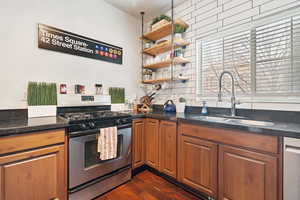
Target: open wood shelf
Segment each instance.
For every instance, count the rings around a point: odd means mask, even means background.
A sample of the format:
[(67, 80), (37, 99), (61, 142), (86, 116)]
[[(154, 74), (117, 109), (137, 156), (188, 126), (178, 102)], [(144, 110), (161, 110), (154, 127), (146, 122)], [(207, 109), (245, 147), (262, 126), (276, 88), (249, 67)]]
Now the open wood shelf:
[[(150, 48), (144, 49), (143, 53), (146, 54), (153, 56), (163, 53), (164, 53), (171, 50), (172, 49), (172, 45), (171, 41), (166, 41), (159, 44), (157, 44)], [(176, 40), (174, 41), (175, 47), (174, 45), (175, 50), (177, 48), (186, 46), (190, 44), (190, 43), (182, 39), (180, 40)]]
[[(170, 58), (169, 60), (160, 62), (153, 64), (149, 65), (145, 65), (144, 68), (151, 69), (157, 69), (167, 67), (171, 65), (172, 61)], [(182, 57), (175, 57), (174, 59), (174, 63), (175, 65), (182, 64), (186, 64), (191, 62), (187, 59)]]
[[(172, 31), (172, 24), (171, 22), (164, 25), (159, 28), (152, 31), (148, 32), (143, 35), (143, 38), (148, 39), (154, 41), (156, 41), (169, 35), (171, 35)], [(175, 26), (176, 25), (179, 25), (185, 28), (187, 28), (190, 26), (180, 19), (178, 19), (174, 21)]]
[(176, 79), (173, 80), (169, 78), (163, 78), (165, 79), (160, 79), (150, 80), (142, 81), (143, 84), (155, 84), (167, 82), (178, 81), (186, 81), (190, 79), (186, 78)]
[(168, 82), (172, 79), (168, 78), (163, 78), (165, 79), (160, 79), (150, 80), (146, 80), (141, 83), (145, 84), (155, 84), (164, 82)]

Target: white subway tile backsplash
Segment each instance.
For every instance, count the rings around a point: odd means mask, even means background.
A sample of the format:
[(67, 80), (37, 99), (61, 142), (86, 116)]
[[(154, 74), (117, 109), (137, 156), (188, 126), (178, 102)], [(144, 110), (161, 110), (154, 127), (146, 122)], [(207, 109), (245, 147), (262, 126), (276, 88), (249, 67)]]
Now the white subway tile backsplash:
[(215, 29), (222, 27), (222, 21), (217, 21), (214, 19), (211, 21), (209, 21), (198, 23), (194, 26), (197, 31), (196, 33), (198, 34), (204, 31), (206, 32)]
[(286, 6), (292, 3), (296, 3), (300, 4), (300, 1), (298, 0), (275, 0), (270, 2), (269, 2), (262, 5), (261, 6), (261, 12), (263, 13), (274, 9), (281, 8), (284, 6)]
[(188, 1), (185, 1), (176, 7), (174, 9), (174, 13), (180, 13), (186, 9), (192, 6), (192, 1), (190, 0), (186, 0)]
[(202, 13), (197, 16), (196, 17), (196, 22), (200, 21), (205, 20), (214, 16), (214, 15), (218, 15), (217, 14), (222, 12), (222, 7), (217, 7), (215, 8), (214, 8), (209, 12)]
[(218, 0), (218, 5), (220, 5), (228, 3), (229, 2), (233, 0)]
[(253, 103), (253, 109), (268, 110), (283, 110), (296, 111), (300, 111), (300, 104), (291, 104), (285, 103), (287, 104), (282, 103), (278, 104), (280, 103)]
[(220, 14), (219, 13), (219, 18), (222, 19), (233, 16), (234, 15), (241, 13), (252, 8), (252, 2), (250, 1), (248, 1), (245, 3), (230, 9), (226, 10)]
[(229, 2), (228, 2), (223, 5), (224, 10), (226, 10), (239, 6), (244, 6), (241, 4), (249, 3), (249, 2), (253, 3), (252, 2), (251, 0), (233, 0)]
[(224, 27), (226, 27), (228, 25), (244, 20), (248, 18), (250, 22), (251, 18), (251, 17), (259, 15), (259, 9), (257, 6), (256, 8), (250, 9), (238, 14), (231, 17), (225, 18), (224, 21)]
[(253, 0), (253, 7), (254, 7), (270, 2), (274, 0)]
[(235, 30), (233, 32), (235, 33), (240, 31), (240, 26), (242, 25), (249, 24), (247, 23), (251, 22), (251, 18), (247, 18), (247, 19), (240, 20), (236, 22), (232, 23), (229, 23), (222, 27), (218, 29), (219, 32), (231, 30)]
[(196, 5), (196, 9), (201, 9), (201, 10), (206, 7), (206, 6), (211, 5), (213, 4), (217, 6), (218, 2), (218, 0), (203, 0), (199, 1)]
[(193, 16), (197, 16), (202, 14), (206, 12), (209, 12), (215, 8), (219, 7), (218, 6), (218, 5), (217, 1), (214, 1), (200, 8), (195, 9), (194, 14), (193, 12)]

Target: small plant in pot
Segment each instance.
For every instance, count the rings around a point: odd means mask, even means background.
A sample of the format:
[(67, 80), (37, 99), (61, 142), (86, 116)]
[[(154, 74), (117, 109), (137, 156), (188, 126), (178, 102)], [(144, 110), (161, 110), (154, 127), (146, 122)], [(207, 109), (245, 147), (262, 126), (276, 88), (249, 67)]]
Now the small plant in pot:
[(186, 103), (186, 99), (182, 97), (179, 98), (179, 103), (177, 107), (178, 107), (177, 112), (182, 113), (186, 112), (185, 111)]
[(176, 39), (179, 40), (177, 39), (182, 39), (182, 35), (186, 30), (186, 28), (177, 24), (175, 24), (174, 27), (174, 32), (175, 36), (174, 34), (175, 41)]
[(28, 117), (30, 118), (37, 117), (56, 116), (57, 112), (57, 88), (56, 83), (47, 83), (29, 82), (28, 84), (27, 93), (28, 113)]

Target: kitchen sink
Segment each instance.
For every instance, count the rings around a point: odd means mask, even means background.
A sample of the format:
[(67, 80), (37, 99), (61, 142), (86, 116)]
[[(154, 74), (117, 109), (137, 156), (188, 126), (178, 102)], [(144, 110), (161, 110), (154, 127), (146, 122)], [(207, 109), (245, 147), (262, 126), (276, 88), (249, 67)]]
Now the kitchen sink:
[(216, 115), (216, 116), (224, 118), (235, 119), (247, 119), (247, 117), (242, 116), (238, 116), (224, 115)]
[(261, 126), (273, 126), (274, 124), (275, 123), (264, 121), (248, 120), (232, 120), (230, 121), (229, 122), (233, 121), (232, 122), (234, 123), (235, 122), (242, 124), (248, 125)]
[(194, 119), (207, 121), (216, 122), (226, 122), (230, 120), (230, 119), (222, 117), (206, 116), (193, 116), (190, 118)]
[(273, 126), (274, 124), (273, 122), (261, 121), (247, 119), (246, 117), (236, 116), (218, 115), (220, 116), (193, 116), (190, 118), (197, 120), (201, 120), (210, 122), (225, 123), (235, 124), (240, 125), (259, 126)]

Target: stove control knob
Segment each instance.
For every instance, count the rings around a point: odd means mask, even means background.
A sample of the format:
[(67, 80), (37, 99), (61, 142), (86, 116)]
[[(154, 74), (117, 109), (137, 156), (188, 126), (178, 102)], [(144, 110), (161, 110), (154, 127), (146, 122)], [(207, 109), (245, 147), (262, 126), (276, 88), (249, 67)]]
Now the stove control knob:
[(91, 128), (95, 128), (96, 126), (94, 122), (89, 122), (89, 127)]
[(87, 129), (87, 128), (86, 124), (82, 123), (81, 125), (80, 123), (80, 128), (83, 129)]
[(116, 122), (117, 125), (121, 125), (122, 123), (120, 119), (117, 119)]

